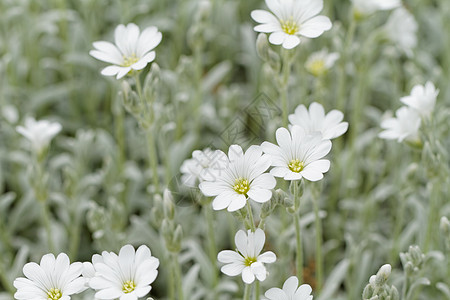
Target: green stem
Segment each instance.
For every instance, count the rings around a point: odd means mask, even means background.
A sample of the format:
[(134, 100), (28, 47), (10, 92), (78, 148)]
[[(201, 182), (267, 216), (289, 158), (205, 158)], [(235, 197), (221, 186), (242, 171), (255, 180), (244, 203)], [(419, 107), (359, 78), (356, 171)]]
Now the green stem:
[(297, 211), (294, 215), (294, 219), (296, 235), (296, 274), (301, 284), (302, 281), (303, 283), (303, 259), (302, 246), (301, 233), (300, 222), (299, 211)]
[(289, 110), (288, 99), (288, 86), (292, 62), (291, 62), (289, 50), (282, 49), (283, 64), (283, 68), (281, 76), (280, 92), (282, 108), (282, 114), (283, 126), (286, 127), (288, 126), (288, 114)]
[(436, 222), (439, 222), (439, 217), (435, 215), (437, 214), (435, 212), (437, 207), (439, 207), (439, 191), (440, 187), (439, 180), (435, 180), (431, 183), (432, 185), (431, 190), (429, 210), (427, 226), (424, 245), (424, 252), (428, 252), (432, 247), (429, 246), (433, 243), (433, 234), (435, 231), (434, 229)]
[(247, 284), (245, 284), (245, 288), (244, 293), (243, 300), (250, 300), (250, 295), (251, 285)]
[(249, 200), (247, 200), (247, 211), (250, 223), (250, 226), (252, 231), (255, 232), (256, 229), (253, 216), (252, 210)]
[(353, 42), (354, 35), (356, 30), (356, 21), (352, 13), (352, 15), (344, 46), (341, 60), (340, 65), (339, 76), (338, 93), (337, 108), (344, 112), (345, 110), (346, 96), (345, 98), (347, 82), (346, 66), (348, 58), (351, 54), (351, 45)]
[(316, 275), (317, 281), (316, 288), (316, 292), (318, 295), (320, 291), (322, 286), (323, 278), (323, 268), (322, 245), (322, 228), (321, 221), (319, 215), (319, 200), (317, 196), (318, 195), (313, 195), (314, 212), (315, 218), (316, 243)]
[[(216, 264), (217, 251), (216, 246), (214, 231), (214, 227), (213, 214), (212, 208), (210, 204), (206, 204), (202, 206), (204, 211), (206, 222), (207, 220), (207, 226), (208, 248), (208, 252), (210, 260), (213, 266), (217, 265)], [(218, 279), (217, 268), (213, 267), (213, 287), (217, 287)]]
[(256, 300), (260, 300), (260, 284), (259, 280), (255, 280), (255, 292), (254, 290), (255, 295), (254, 299)]
[(46, 199), (45, 201), (39, 201), (41, 206), (41, 213), (42, 223), (44, 226), (47, 234), (48, 246), (50, 252), (54, 252), (55, 250), (52, 237), (53, 236), (52, 234), (50, 218), (50, 213), (48, 207)]
[(10, 279), (6, 276), (7, 273), (4, 268), (3, 262), (4, 261), (0, 260), (0, 279), (3, 286), (6, 290), (7, 291), (12, 295), (15, 293), (15, 289), (11, 283)]
[(174, 254), (174, 259), (173, 257), (174, 265), (175, 284), (178, 291), (178, 300), (183, 300), (184, 296), (183, 295), (183, 289), (182, 282), (181, 267), (179, 261), (178, 254)]
[(303, 281), (303, 254), (301, 234), (300, 217), (300, 186), (301, 182), (297, 183), (296, 181), (292, 181), (290, 185), (293, 185), (294, 209), (294, 214), (293, 212), (294, 219), (296, 238), (296, 274), (301, 284)]
[(409, 280), (408, 275), (405, 271), (404, 276), (405, 276), (404, 279), (404, 285), (402, 291), (402, 300), (407, 300), (407, 298), (408, 284)]

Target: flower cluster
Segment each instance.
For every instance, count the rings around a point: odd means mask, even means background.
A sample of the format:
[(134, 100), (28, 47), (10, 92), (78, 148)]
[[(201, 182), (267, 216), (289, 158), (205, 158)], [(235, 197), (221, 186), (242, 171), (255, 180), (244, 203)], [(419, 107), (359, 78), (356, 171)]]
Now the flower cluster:
[(125, 245), (120, 250), (119, 254), (104, 251), (101, 256), (96, 253), (92, 259), (92, 263), (88, 262), (83, 263), (79, 262), (70, 263), (68, 256), (64, 253), (59, 254), (55, 260), (54, 254), (47, 254), (43, 256), (39, 265), (33, 262), (25, 264), (23, 271), (26, 278), (19, 277), (13, 282), (18, 291), (14, 295), (17, 300), (43, 299), (50, 300), (70, 300), (72, 295), (83, 292), (89, 287), (96, 291), (95, 298), (101, 300), (111, 300), (115, 299), (126, 300), (135, 300), (148, 294), (151, 289), (150, 285), (156, 279), (158, 272), (159, 260), (151, 255), (150, 249), (144, 245), (140, 246), (136, 252), (132, 245)]
[(420, 143), (419, 134), (419, 130), (421, 125), (422, 119), (427, 119), (431, 117), (431, 113), (433, 112), (439, 90), (437, 90), (432, 82), (428, 82), (424, 85), (415, 85), (412, 90), (410, 95), (401, 98), (400, 101), (407, 105), (398, 109), (395, 114), (396, 118), (387, 118), (381, 122), (381, 126), (384, 130), (379, 135), (380, 138), (387, 139), (394, 139), (399, 142), (406, 141), (415, 144)]

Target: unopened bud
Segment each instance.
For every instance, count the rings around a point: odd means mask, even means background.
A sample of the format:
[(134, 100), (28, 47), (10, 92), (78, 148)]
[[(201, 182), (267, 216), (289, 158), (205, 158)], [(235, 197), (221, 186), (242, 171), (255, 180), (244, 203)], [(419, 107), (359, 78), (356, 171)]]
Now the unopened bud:
[(450, 222), (447, 217), (443, 216), (440, 220), (440, 228), (443, 233), (448, 235), (449, 233), (450, 235)]
[(397, 290), (395, 286), (391, 286), (390, 295), (390, 299), (393, 300), (398, 300), (400, 299), (398, 290)]
[(379, 286), (381, 286), (385, 284), (387, 280), (391, 273), (391, 271), (392, 269), (390, 264), (384, 264), (379, 270), (376, 275), (376, 284)]
[(173, 197), (171, 192), (167, 189), (165, 189), (163, 196), (163, 203), (164, 213), (165, 217), (171, 220), (173, 220), (174, 219), (175, 209), (173, 201)]

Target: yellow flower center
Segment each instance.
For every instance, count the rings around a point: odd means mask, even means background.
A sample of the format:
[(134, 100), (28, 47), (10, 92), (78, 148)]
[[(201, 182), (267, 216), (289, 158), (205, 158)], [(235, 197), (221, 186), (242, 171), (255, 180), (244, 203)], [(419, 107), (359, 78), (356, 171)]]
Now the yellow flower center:
[(289, 169), (293, 172), (299, 173), (300, 172), (304, 169), (304, 163), (298, 159), (293, 159), (295, 160), (291, 160), (288, 165)]
[(250, 266), (254, 263), (258, 261), (257, 260), (255, 257), (246, 257), (244, 263), (245, 266)]
[(294, 21), (292, 17), (288, 20), (280, 20), (282, 30), (286, 33), (290, 35), (294, 35), (295, 34), (299, 31), (299, 27), (297, 23)]
[(62, 296), (62, 294), (60, 290), (56, 288), (52, 288), (47, 292), (48, 300), (59, 300)]
[(128, 281), (124, 282), (123, 286), (122, 291), (126, 294), (130, 293), (135, 290), (136, 286), (135, 282), (130, 280), (126, 280)]
[(325, 61), (320, 59), (316, 60), (315, 60), (309, 65), (308, 69), (310, 73), (317, 77), (324, 74), (326, 71), (325, 65)]
[(246, 195), (250, 188), (248, 180), (243, 178), (239, 178), (235, 180), (235, 185), (234, 183), (233, 188), (237, 193), (241, 194)]
[(122, 67), (129, 67), (135, 63), (139, 61), (135, 54), (130, 55), (132, 56), (128, 56), (130, 57), (123, 56), (123, 60)]

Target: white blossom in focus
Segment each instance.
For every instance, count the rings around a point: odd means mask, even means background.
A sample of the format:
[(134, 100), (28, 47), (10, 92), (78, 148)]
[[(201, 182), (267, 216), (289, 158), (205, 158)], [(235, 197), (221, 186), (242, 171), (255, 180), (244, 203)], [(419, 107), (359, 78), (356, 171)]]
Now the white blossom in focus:
[(411, 92), (412, 93), (408, 96), (403, 97), (399, 100), (406, 105), (414, 109), (423, 117), (429, 117), (433, 111), (436, 103), (436, 99), (439, 93), (439, 90), (435, 88), (434, 84), (432, 82), (428, 82), (424, 85), (416, 85), (412, 88)]
[(222, 171), (221, 176), (212, 181), (204, 181), (200, 183), (199, 188), (205, 196), (215, 196), (212, 204), (214, 210), (221, 210), (226, 208), (230, 212), (238, 210), (245, 206), (248, 198), (260, 203), (268, 202), (272, 196), (272, 190), (276, 184), (275, 178), (270, 173), (265, 173), (271, 163), (268, 155), (263, 155), (261, 147), (253, 145), (244, 153), (241, 147), (237, 145), (233, 145), (229, 147), (228, 156), (228, 161), (227, 168)]
[(267, 291), (264, 296), (271, 300), (312, 300), (313, 296), (311, 295), (312, 289), (310, 285), (306, 284), (298, 285), (299, 283), (297, 276), (290, 276), (285, 282), (282, 289), (278, 288), (272, 288)]
[(398, 109), (395, 114), (397, 116), (394, 118), (390, 118), (386, 119), (381, 122), (381, 127), (385, 130), (379, 133), (379, 137), (385, 139), (394, 139), (399, 142), (406, 141), (416, 142), (419, 138), (419, 134), (418, 134), (421, 122), (420, 115), (413, 109), (405, 106)]
[(104, 251), (101, 256), (94, 254), (91, 267), (88, 262), (84, 264), (83, 273), (90, 287), (96, 290), (95, 298), (101, 300), (111, 300), (115, 299), (124, 300), (136, 300), (147, 295), (152, 287), (149, 285), (154, 282), (158, 274), (159, 260), (151, 255), (150, 249), (144, 245), (140, 246), (136, 251), (132, 245), (125, 245), (120, 250), (118, 255), (112, 252), (108, 252)]
[(325, 16), (317, 16), (323, 8), (323, 0), (304, 0), (300, 1), (292, 0), (266, 0), (266, 4), (271, 12), (263, 10), (255, 10), (251, 12), (251, 17), (257, 22), (262, 24), (255, 26), (254, 31), (265, 33), (270, 33), (269, 38), (269, 42), (275, 45), (281, 45), (286, 49), (291, 49), (300, 44), (300, 36), (311, 38), (315, 38), (321, 35), (323, 32), (331, 29), (332, 24), (329, 18)]
[(82, 264), (79, 262), (70, 263), (69, 257), (65, 253), (61, 253), (56, 257), (52, 254), (47, 254), (43, 256), (39, 264), (32, 262), (26, 264), (23, 268), (23, 272), (26, 278), (21, 277), (16, 279), (13, 284), (18, 289), (14, 295), (15, 299), (22, 300), (71, 300), (71, 295), (80, 293), (86, 289), (84, 278), (80, 277), (82, 270)]
[(344, 134), (348, 128), (348, 122), (342, 122), (344, 117), (343, 113), (338, 110), (333, 110), (326, 114), (322, 105), (316, 102), (312, 102), (309, 107), (309, 111), (304, 105), (299, 105), (295, 110), (294, 114), (289, 115), (289, 120), (292, 125), (297, 125), (303, 128), (306, 133), (313, 133), (317, 132), (321, 133), (324, 139), (334, 139)]
[(266, 263), (272, 263), (276, 261), (276, 257), (274, 253), (270, 251), (260, 254), (264, 246), (265, 240), (265, 235), (264, 231), (258, 228), (255, 232), (248, 230), (247, 234), (242, 230), (238, 231), (235, 236), (236, 251), (227, 250), (221, 251), (218, 255), (219, 262), (226, 264), (220, 269), (223, 273), (229, 276), (236, 276), (241, 274), (243, 281), (247, 284), (251, 284), (256, 279), (263, 282), (267, 276), (267, 271), (264, 265)]
[(411, 57), (413, 54), (412, 50), (416, 47), (418, 42), (417, 35), (418, 25), (412, 14), (409, 11), (402, 7), (395, 10), (390, 16), (384, 28), (387, 36), (391, 42), (395, 44), (402, 51), (408, 56)]
[(321, 134), (317, 133), (313, 134), (306, 134), (301, 127), (295, 125), (291, 127), (291, 133), (285, 128), (277, 128), (276, 135), (277, 145), (267, 142), (263, 142), (261, 146), (264, 152), (270, 156), (273, 168), (269, 172), (276, 177), (281, 177), (287, 180), (299, 180), (304, 178), (310, 181), (317, 181), (323, 179), (323, 174), (329, 170), (330, 166), (330, 161), (322, 158), (330, 152), (332, 146), (331, 141), (327, 139), (323, 139)]
[(16, 131), (22, 135), (31, 142), (33, 150), (39, 153), (49, 146), (51, 141), (62, 129), (62, 125), (56, 122), (52, 122), (45, 120), (36, 121), (34, 118), (29, 117), (26, 118), (24, 126), (17, 126)]
[(95, 50), (91, 50), (88, 54), (99, 60), (113, 64), (101, 70), (101, 74), (107, 76), (115, 76), (118, 80), (134, 70), (136, 71), (144, 69), (147, 65), (155, 59), (155, 51), (151, 51), (162, 41), (162, 33), (158, 31), (158, 28), (153, 26), (147, 28), (141, 32), (137, 25), (131, 23), (126, 26), (122, 24), (118, 25), (115, 30), (115, 44), (104, 41), (98, 41), (93, 43)]
[(219, 150), (212, 150), (208, 148), (201, 151), (196, 149), (192, 154), (192, 158), (184, 161), (180, 169), (182, 175), (181, 179), (183, 183), (187, 186), (191, 187), (195, 187), (198, 183), (205, 180), (210, 181), (214, 181), (220, 176), (223, 171), (227, 166), (229, 162), (226, 154)]

